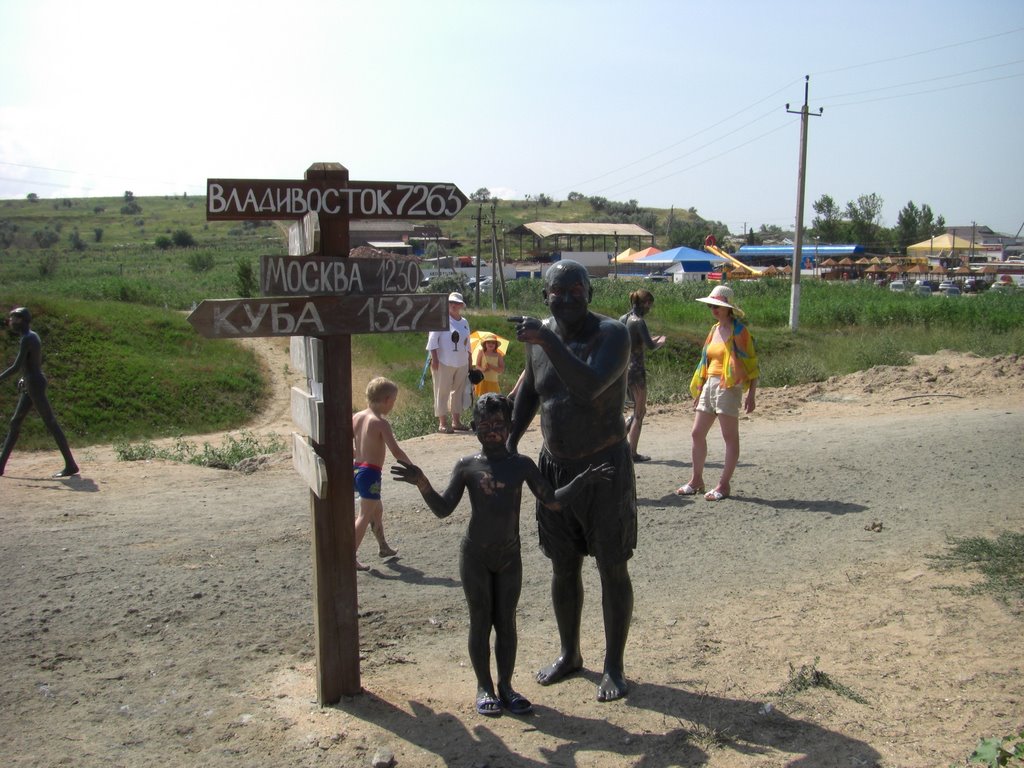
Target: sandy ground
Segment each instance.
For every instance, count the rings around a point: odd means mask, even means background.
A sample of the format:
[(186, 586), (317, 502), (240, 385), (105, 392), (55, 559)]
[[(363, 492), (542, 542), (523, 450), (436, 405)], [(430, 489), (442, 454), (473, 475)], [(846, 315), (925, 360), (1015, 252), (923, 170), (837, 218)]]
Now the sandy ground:
[[(533, 716), (484, 718), (472, 709), (475, 687), (466, 652), (466, 614), (456, 561), (467, 510), (438, 522), (410, 486), (385, 481), (386, 528), (399, 557), (379, 561), (369, 535), (359, 556), (375, 568), (358, 576), (362, 694), (325, 709), (317, 707), (314, 670), (308, 492), (284, 455), (250, 475), (159, 462), (119, 463), (109, 448), (79, 450), (80, 479), (47, 480), (60, 463), (58, 454), (15, 452), (0, 483), (0, 757), (10, 766), (369, 766), (377, 756), (408, 767), (591, 766), (603, 767), (944, 766), (962, 762), (980, 736), (1003, 736), (1024, 724), (1024, 635), (1021, 615), (990, 597), (952, 590), (979, 582), (975, 574), (934, 570), (928, 556), (945, 552), (949, 536), (986, 536), (1024, 529), (1020, 456), (1024, 431), (1024, 360), (939, 354), (905, 369), (881, 368), (817, 385), (759, 392), (758, 411), (741, 424), (743, 451), (731, 498), (716, 504), (671, 494), (688, 477), (690, 413), (680, 408), (653, 409), (640, 446), (653, 460), (637, 467), (641, 537), (631, 568), (637, 598), (626, 662), (632, 693), (623, 701), (599, 704), (594, 697), (603, 648), (599, 587), (592, 561), (585, 566), (584, 674), (545, 688), (532, 677), (558, 650), (549, 598), (549, 565), (537, 549), (531, 505), (523, 513), (525, 583), (519, 610), (520, 643), (516, 687), (536, 703)], [(403, 445), (439, 486), (456, 458), (475, 449), (472, 436), (429, 435)], [(263, 345), (279, 396), (253, 428), (289, 433), (283, 346)], [(781, 693), (800, 667), (826, 674), (836, 686)], [(707, 481), (715, 481), (723, 447), (713, 432)], [(532, 428), (522, 448), (535, 456), (540, 434)]]

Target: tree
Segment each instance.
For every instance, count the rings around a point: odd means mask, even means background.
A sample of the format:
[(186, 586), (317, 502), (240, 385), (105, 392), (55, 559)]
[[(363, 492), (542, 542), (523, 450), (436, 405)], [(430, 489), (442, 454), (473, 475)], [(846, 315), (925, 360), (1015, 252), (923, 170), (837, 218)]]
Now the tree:
[(787, 234), (782, 228), (777, 225), (768, 225), (762, 224), (758, 231), (758, 236), (762, 243), (773, 242), (780, 243), (787, 238)]
[(490, 200), (491, 196), (489, 189), (485, 187), (481, 187), (475, 192), (470, 195), (470, 200), (474, 202), (486, 202)]
[(36, 203), (40, 200), (36, 193), (28, 193), (27, 200), (32, 203)]
[(812, 206), (817, 215), (812, 221), (812, 226), (815, 236), (821, 244), (836, 244), (844, 241), (845, 227), (840, 209), (832, 197), (826, 194), (821, 196)]
[(867, 246), (876, 246), (879, 240), (881, 211), (884, 201), (881, 197), (873, 193), (859, 196), (856, 202), (848, 202), (845, 213), (849, 221), (850, 233), (855, 243)]
[(940, 215), (936, 221), (930, 205), (924, 204), (919, 209), (913, 201), (909, 201), (900, 211), (894, 233), (899, 251), (905, 253), (908, 246), (944, 232), (945, 228), (945, 219)]
[(123, 197), (124, 204), (121, 208), (120, 211), (122, 215), (134, 215), (142, 212), (142, 208), (135, 200), (133, 192), (126, 190)]
[(696, 220), (676, 221), (669, 232), (669, 247), (673, 248), (681, 246), (697, 249), (702, 249), (707, 232), (707, 224), (700, 219)]
[(579, 201), (585, 199), (585, 196), (581, 193), (573, 191), (568, 194), (567, 200), (570, 202), (574, 202)]

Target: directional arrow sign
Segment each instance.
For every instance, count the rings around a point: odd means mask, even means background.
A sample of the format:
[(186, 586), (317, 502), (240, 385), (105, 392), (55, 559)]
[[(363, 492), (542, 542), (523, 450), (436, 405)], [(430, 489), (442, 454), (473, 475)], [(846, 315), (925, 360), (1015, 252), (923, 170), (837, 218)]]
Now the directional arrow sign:
[(411, 258), (339, 258), (312, 256), (264, 256), (260, 259), (260, 274), (261, 294), (265, 296), (310, 296), (315, 295), (410, 293), (418, 290), (422, 277), (420, 266)]
[(311, 212), (324, 216), (344, 216), (354, 219), (450, 219), (456, 217), (469, 200), (454, 183), (350, 181), (339, 186), (331, 186), (315, 181), (208, 179), (207, 194), (207, 220), (299, 219)]
[(443, 330), (448, 328), (447, 294), (394, 294), (379, 296), (346, 296), (205, 300), (186, 318), (198, 333), (209, 338), (242, 338), (303, 335), (314, 336)]

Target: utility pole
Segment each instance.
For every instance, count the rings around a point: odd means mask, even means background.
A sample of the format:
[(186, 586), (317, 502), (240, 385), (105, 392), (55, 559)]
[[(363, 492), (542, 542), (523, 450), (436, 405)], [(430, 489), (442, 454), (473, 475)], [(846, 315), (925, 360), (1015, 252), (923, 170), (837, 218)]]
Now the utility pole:
[(491, 308), (496, 310), (496, 293), (500, 290), (503, 310), (507, 308), (506, 292), (504, 280), (504, 267), (497, 243), (497, 228), (504, 223), (496, 217), (496, 207), (497, 203), (496, 199), (492, 201), (490, 215), (486, 221), (491, 226), (492, 256)]
[(478, 310), (480, 307), (480, 291), (479, 287), (480, 279), (481, 236), (482, 204), (478, 206), (478, 213), (476, 219), (477, 238), (476, 249), (476, 281), (474, 286), (475, 298), (475, 305)]
[(614, 261), (614, 279), (618, 279), (618, 266), (619, 244), (617, 233), (617, 231), (613, 231), (614, 239), (614, 248), (615, 252)]
[[(790, 327), (792, 331), (797, 331), (799, 323), (800, 285), (800, 274), (802, 257), (803, 220), (808, 126), (810, 113), (808, 107), (809, 76), (805, 76), (805, 96), (803, 105), (799, 112), (789, 109), (790, 104), (786, 103), (786, 111), (793, 114), (801, 114), (801, 134), (798, 173), (797, 207), (796, 212), (796, 226), (792, 270), (792, 281), (790, 311)], [(819, 108), (818, 117), (823, 113), (823, 108)]]

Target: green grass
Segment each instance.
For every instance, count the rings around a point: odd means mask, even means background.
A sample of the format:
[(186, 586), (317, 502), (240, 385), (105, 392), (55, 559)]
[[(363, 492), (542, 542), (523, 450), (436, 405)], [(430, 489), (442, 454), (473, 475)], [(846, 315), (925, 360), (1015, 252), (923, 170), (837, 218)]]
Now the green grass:
[(935, 567), (944, 570), (955, 569), (973, 571), (981, 574), (983, 578), (981, 583), (966, 591), (970, 594), (990, 594), (1019, 613), (1024, 610), (1024, 533), (1004, 532), (993, 540), (980, 537), (953, 538), (948, 541), (949, 551), (932, 557)]
[(868, 704), (867, 700), (848, 686), (837, 681), (833, 677), (817, 668), (819, 658), (815, 658), (813, 663), (801, 665), (798, 669), (790, 663), (789, 679), (786, 685), (778, 691), (779, 696), (784, 700), (801, 692), (814, 688), (823, 688), (861, 704)]
[[(49, 396), (61, 424), (74, 446), (118, 440), (203, 433), (239, 427), (261, 408), (268, 392), (253, 354), (237, 344), (200, 338), (179, 313), (117, 302), (91, 302), (17, 292), (0, 288), (0, 307), (28, 304), (33, 313), (33, 327), (43, 339), (43, 368), (49, 380)], [(18, 449), (52, 448), (53, 441), (33, 411), (25, 420)], [(5, 422), (13, 411), (18, 395), (12, 379), (0, 386), (0, 411)], [(7, 331), (0, 336), (0, 359), (5, 367), (16, 359), (18, 338)]]
[(283, 451), (287, 446), (278, 435), (271, 435), (266, 438), (262, 438), (248, 431), (244, 431), (237, 438), (229, 434), (218, 447), (206, 442), (200, 447), (194, 443), (179, 437), (172, 448), (160, 448), (147, 440), (137, 443), (122, 441), (115, 442), (114, 447), (118, 459), (122, 461), (139, 461), (160, 459), (208, 467), (226, 469), (235, 469), (243, 460), (257, 456)]

